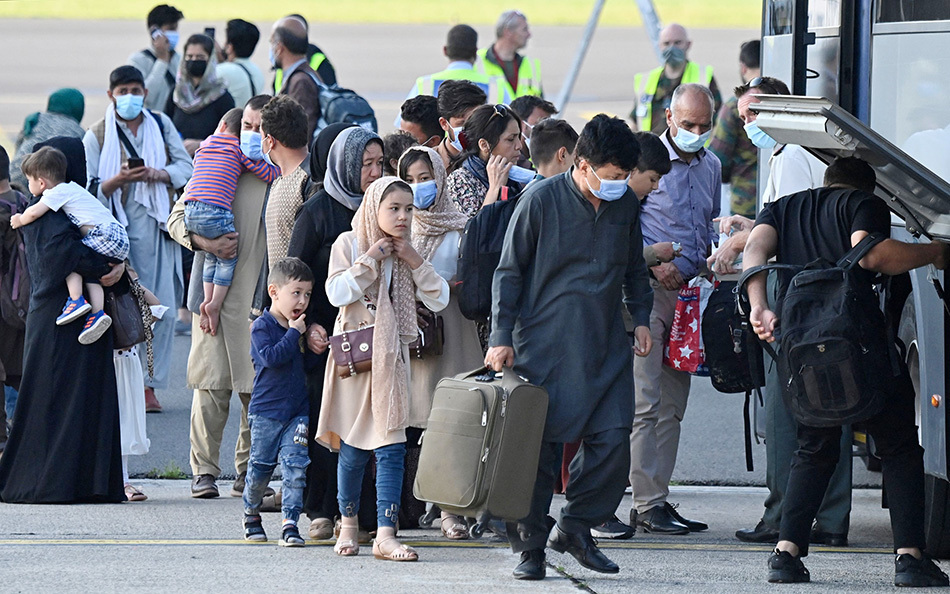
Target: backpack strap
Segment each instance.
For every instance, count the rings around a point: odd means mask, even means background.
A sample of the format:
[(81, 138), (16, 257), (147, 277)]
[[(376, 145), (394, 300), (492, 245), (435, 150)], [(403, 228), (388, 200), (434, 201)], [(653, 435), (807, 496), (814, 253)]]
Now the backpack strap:
[(844, 255), (835, 265), (846, 270), (852, 270), (862, 258), (875, 246), (888, 237), (881, 233), (874, 233), (868, 235)]
[[(176, 82), (175, 77), (167, 68), (165, 74), (165, 79), (172, 89), (174, 89)], [(152, 51), (148, 49), (143, 49), (140, 53), (148, 57), (152, 60), (153, 65), (158, 60), (156, 55)]]
[(238, 66), (245, 72), (249, 80), (252, 92), (252, 97), (258, 95), (257, 90), (253, 80), (253, 78), (250, 72), (244, 65), (237, 62), (233, 62)]

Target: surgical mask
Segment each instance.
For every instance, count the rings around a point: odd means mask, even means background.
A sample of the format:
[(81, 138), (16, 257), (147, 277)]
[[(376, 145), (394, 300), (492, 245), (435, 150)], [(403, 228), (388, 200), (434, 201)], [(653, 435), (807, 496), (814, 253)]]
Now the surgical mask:
[(431, 207), (437, 197), (438, 189), (435, 180), (430, 180), (414, 184), (409, 184), (412, 190), (413, 196), (413, 204), (415, 208), (425, 210)]
[(711, 129), (702, 135), (698, 135), (682, 128), (678, 128), (677, 134), (673, 139), (674, 143), (683, 151), (687, 153), (695, 153), (702, 149), (711, 134)]
[(450, 143), (454, 148), (460, 152), (463, 151), (462, 142), (461, 144), (460, 135), (464, 128), (464, 125), (459, 127), (452, 127), (453, 134), (454, 138)]
[(262, 138), (260, 147), (262, 159), (270, 165), (275, 166), (275, 165), (269, 156), (269, 153), (264, 153), (262, 144), (263, 138)]
[(516, 165), (512, 165), (508, 174), (508, 178), (518, 183), (525, 184), (530, 182), (536, 175), (534, 171)]
[(190, 75), (196, 77), (202, 77), (206, 72), (208, 64), (208, 60), (185, 60), (185, 68)]
[(135, 95), (130, 93), (128, 94), (115, 96), (115, 107), (117, 115), (122, 119), (128, 121), (133, 120), (141, 114), (144, 104), (144, 95)]
[(169, 47), (173, 51), (179, 40), (179, 31), (169, 30), (162, 32), (168, 41)]
[(530, 138), (522, 134), (522, 140), (525, 147), (529, 152), (530, 150)]
[(268, 58), (272, 68), (277, 68), (274, 46), (271, 44), (269, 47), (269, 53)]
[(241, 132), (240, 139), (240, 144), (242, 152), (249, 158), (256, 161), (262, 159), (263, 155), (261, 145), (261, 134), (250, 130), (245, 130)]
[(752, 121), (744, 125), (744, 130), (753, 144), (760, 149), (770, 149), (774, 148), (777, 142), (761, 129), (758, 125), (756, 121)]
[(671, 45), (663, 50), (662, 56), (665, 63), (675, 67), (680, 66), (686, 62), (686, 55), (685, 50), (675, 45)]
[(591, 171), (600, 182), (600, 189), (595, 191), (587, 180), (588, 187), (594, 196), (601, 200), (609, 202), (617, 200), (623, 197), (628, 188), (629, 175), (625, 178), (621, 180), (603, 180), (597, 174), (591, 166)]

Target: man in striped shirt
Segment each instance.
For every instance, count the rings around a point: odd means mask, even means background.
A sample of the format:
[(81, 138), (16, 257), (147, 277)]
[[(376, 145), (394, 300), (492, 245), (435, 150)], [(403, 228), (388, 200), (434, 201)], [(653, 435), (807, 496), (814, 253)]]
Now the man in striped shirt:
[[(224, 115), (216, 132), (202, 143), (194, 158), (194, 173), (187, 186), (185, 196), (185, 225), (188, 231), (212, 239), (235, 231), (232, 207), (238, 179), (243, 172), (250, 171), (269, 185), (279, 174), (279, 169), (262, 158), (259, 136), (255, 139), (253, 133), (245, 137), (241, 132), (242, 109), (236, 107)], [(206, 252), (202, 277), (204, 298), (200, 306), (200, 329), (215, 335), (221, 307), (231, 283), (237, 259), (222, 259)]]

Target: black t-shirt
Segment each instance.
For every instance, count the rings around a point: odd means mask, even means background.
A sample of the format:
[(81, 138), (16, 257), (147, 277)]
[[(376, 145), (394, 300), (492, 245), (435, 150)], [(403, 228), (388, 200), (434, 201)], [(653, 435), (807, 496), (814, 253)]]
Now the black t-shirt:
[[(864, 229), (870, 234), (879, 233), (890, 236), (890, 213), (884, 201), (861, 190), (832, 188), (819, 188), (804, 191), (784, 197), (766, 206), (759, 214), (756, 220), (756, 226), (766, 224), (776, 229), (778, 237), (776, 259), (781, 264), (804, 265), (819, 259), (835, 262), (851, 249), (851, 234)], [(779, 300), (784, 297), (792, 274), (782, 271), (779, 276)], [(869, 291), (874, 274), (857, 266), (858, 274), (866, 278)]]

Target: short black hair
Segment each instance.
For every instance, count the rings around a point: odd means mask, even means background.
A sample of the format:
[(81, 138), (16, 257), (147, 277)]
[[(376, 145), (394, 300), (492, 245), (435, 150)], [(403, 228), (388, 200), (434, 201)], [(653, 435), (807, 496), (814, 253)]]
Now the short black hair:
[(252, 107), (250, 108), (256, 111), (260, 111), (272, 98), (272, 95), (260, 94), (262, 95), (257, 95), (248, 100), (244, 107)]
[(233, 19), (227, 22), (226, 29), (226, 41), (232, 45), (235, 55), (240, 58), (249, 58), (253, 53), (260, 38), (260, 32), (258, 28), (250, 22), (240, 19)]
[(282, 44), (291, 53), (297, 55), (302, 55), (307, 53), (309, 46), (309, 39), (305, 36), (299, 36), (286, 27), (279, 27), (275, 29), (273, 36), (274, 41)]
[(154, 27), (160, 27), (177, 23), (184, 18), (183, 12), (174, 7), (166, 4), (162, 4), (155, 7), (148, 13), (147, 20), (147, 27), (150, 29)]
[(401, 118), (406, 121), (419, 125), (426, 136), (429, 137), (436, 136), (441, 137), (445, 134), (439, 123), (438, 99), (430, 95), (420, 95), (405, 101), (401, 107)]
[(200, 45), (210, 57), (214, 54), (214, 40), (210, 37), (202, 33), (198, 33), (190, 36), (187, 40), (184, 46), (185, 52), (190, 45)]
[(10, 159), (8, 154), (1, 144), (0, 147), (0, 181), (10, 180), (10, 175), (9, 171), (10, 167)]
[(487, 100), (487, 94), (479, 87), (468, 80), (449, 80), (444, 82), (439, 86), (437, 99), (439, 116), (447, 120), (453, 117), (459, 117), (474, 108), (485, 104)]
[(556, 119), (546, 119), (536, 124), (532, 131), (530, 141), (531, 159), (535, 165), (542, 165), (552, 161), (561, 147), (565, 147), (569, 156), (573, 154), (579, 135), (569, 123), (564, 120)]
[(838, 157), (827, 168), (824, 175), (824, 186), (830, 186), (840, 184), (873, 194), (876, 186), (876, 174), (873, 168), (865, 161), (856, 157)]
[(468, 61), (475, 60), (477, 53), (478, 37), (477, 33), (470, 25), (460, 24), (451, 28), (448, 33), (446, 41), (446, 54), (449, 59), (455, 61), (463, 60)]
[(262, 134), (269, 135), (288, 148), (295, 149), (309, 146), (308, 125), (307, 116), (302, 106), (294, 99), (288, 95), (279, 95), (270, 99), (261, 110), (261, 126)]
[[(755, 88), (759, 90), (764, 94), (779, 95), (789, 95), (791, 94), (786, 84), (782, 81), (776, 78), (766, 76), (762, 76), (754, 79), (748, 83), (745, 83), (734, 88), (734, 93), (735, 97), (740, 98), (747, 93), (751, 88)], [(753, 82), (757, 83), (754, 87), (750, 86)]]
[(138, 83), (144, 88), (145, 86), (144, 76), (138, 68), (130, 65), (124, 65), (115, 69), (110, 73), (109, 80), (109, 89), (111, 90), (120, 85)]
[(278, 259), (270, 269), (268, 276), (268, 285), (274, 285), (279, 288), (292, 281), (297, 281), (314, 283), (314, 277), (312, 271), (309, 266), (300, 259), (296, 257), (287, 257)]
[(243, 113), (243, 109), (235, 107), (231, 109), (221, 118), (221, 122), (225, 123), (226, 127), (228, 133), (237, 136), (239, 136), (241, 132), (241, 122)]
[(525, 95), (515, 99), (509, 106), (524, 120), (527, 119), (534, 110), (539, 107), (549, 115), (556, 115), (558, 111), (554, 104), (540, 97), (532, 95)]
[(385, 175), (397, 175), (396, 169), (391, 162), (397, 162), (402, 155), (409, 147), (418, 145), (418, 142), (414, 136), (408, 132), (401, 130), (397, 130), (383, 137), (382, 142), (383, 142), (384, 164)]
[(671, 161), (667, 147), (657, 135), (649, 131), (640, 131), (633, 134), (640, 146), (640, 157), (636, 167), (641, 173), (652, 170), (661, 175), (665, 175), (671, 171)]
[(404, 154), (404, 156), (400, 156), (398, 160), (398, 177), (405, 182), (408, 175), (408, 169), (415, 163), (419, 161), (424, 162), (430, 171), (435, 171), (431, 159), (426, 151), (414, 150)]
[(759, 39), (744, 42), (740, 47), (739, 61), (748, 68), (755, 69), (760, 68), (760, 63), (761, 43)]
[(575, 151), (575, 163), (582, 158), (586, 160), (594, 167), (598, 167), (610, 164), (614, 165), (625, 171), (631, 171), (637, 166), (640, 156), (640, 149), (637, 141), (629, 127), (623, 120), (602, 113), (597, 115), (586, 124), (579, 137)]

